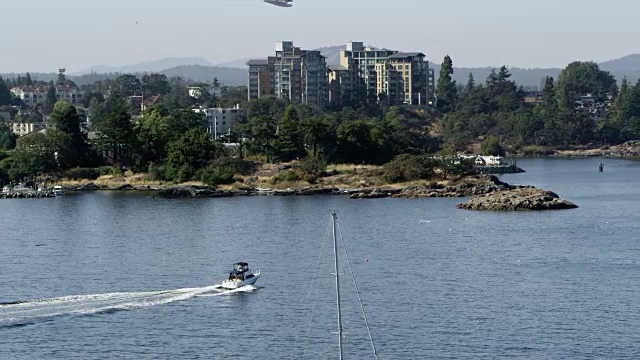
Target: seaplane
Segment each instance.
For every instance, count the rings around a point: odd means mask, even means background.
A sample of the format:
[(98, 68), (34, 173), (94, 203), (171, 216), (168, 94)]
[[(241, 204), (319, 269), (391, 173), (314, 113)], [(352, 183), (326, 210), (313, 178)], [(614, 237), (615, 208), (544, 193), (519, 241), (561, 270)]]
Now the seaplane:
[(292, 0), (262, 0), (265, 2), (276, 6), (283, 7), (291, 7), (293, 6), (292, 2), (294, 1)]

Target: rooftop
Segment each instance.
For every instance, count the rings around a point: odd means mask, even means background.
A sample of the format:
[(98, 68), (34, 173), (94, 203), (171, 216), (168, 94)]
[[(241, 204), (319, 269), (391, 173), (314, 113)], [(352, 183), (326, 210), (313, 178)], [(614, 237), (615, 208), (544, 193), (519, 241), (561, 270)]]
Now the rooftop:
[(388, 59), (402, 59), (412, 57), (423, 57), (426, 55), (420, 52), (399, 52), (392, 55), (388, 56)]
[(348, 68), (345, 67), (341, 65), (337, 64), (328, 64), (327, 66), (330, 70), (337, 71), (348, 71)]
[(255, 65), (268, 65), (268, 60), (266, 59), (249, 59), (246, 64), (250, 66)]

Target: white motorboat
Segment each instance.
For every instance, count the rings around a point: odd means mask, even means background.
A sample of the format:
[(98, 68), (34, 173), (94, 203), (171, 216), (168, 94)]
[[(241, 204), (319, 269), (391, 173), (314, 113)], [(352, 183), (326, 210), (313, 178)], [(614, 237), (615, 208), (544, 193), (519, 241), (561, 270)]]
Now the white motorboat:
[(55, 195), (56, 196), (60, 196), (65, 194), (65, 191), (63, 187), (59, 185), (55, 185), (54, 187), (53, 185), (53, 192)]
[(228, 279), (222, 282), (221, 288), (230, 290), (237, 289), (244, 286), (251, 285), (255, 284), (260, 275), (260, 270), (252, 273), (250, 271), (247, 262), (239, 262), (233, 265), (233, 269), (230, 273)]

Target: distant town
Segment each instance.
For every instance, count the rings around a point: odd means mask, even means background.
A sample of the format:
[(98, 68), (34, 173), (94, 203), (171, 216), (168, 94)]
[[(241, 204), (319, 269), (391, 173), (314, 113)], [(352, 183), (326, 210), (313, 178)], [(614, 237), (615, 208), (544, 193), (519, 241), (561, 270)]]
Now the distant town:
[[(640, 84), (629, 84), (626, 78), (619, 79), (593, 62), (572, 62), (555, 77), (545, 76), (537, 89), (526, 88), (517, 84), (506, 66), (492, 69), (485, 79), (476, 79), (470, 72), (465, 83), (454, 80), (455, 69), (452, 57), (446, 56), (440, 64), (432, 64), (421, 51), (406, 52), (365, 46), (363, 42), (349, 42), (339, 52), (336, 63), (329, 63), (320, 50), (306, 50), (289, 41), (276, 42), (273, 55), (247, 61), (245, 87), (223, 84), (216, 76), (204, 82), (159, 73), (119, 74), (115, 77), (104, 76), (91, 83), (79, 85), (68, 77), (66, 69), (59, 69), (56, 79), (48, 82), (32, 78), (28, 73), (0, 79), (0, 172), (3, 182), (48, 174), (65, 177), (71, 169), (94, 169), (106, 166), (153, 174), (154, 178), (165, 181), (202, 181), (212, 184), (233, 182), (234, 174), (245, 165), (220, 159), (250, 158), (263, 163), (310, 159), (316, 162), (311, 180), (323, 173), (318, 167), (339, 163), (381, 165), (390, 163), (402, 155), (423, 156), (458, 154), (473, 154), (476, 164), (503, 165), (498, 156), (510, 155), (533, 156), (579, 147), (592, 149), (640, 139)], [(388, 178), (410, 181), (413, 176), (433, 176), (433, 170), (420, 175), (392, 176)], [(298, 173), (286, 179), (293, 181), (308, 178)], [(409, 168), (422, 163), (403, 158)]]

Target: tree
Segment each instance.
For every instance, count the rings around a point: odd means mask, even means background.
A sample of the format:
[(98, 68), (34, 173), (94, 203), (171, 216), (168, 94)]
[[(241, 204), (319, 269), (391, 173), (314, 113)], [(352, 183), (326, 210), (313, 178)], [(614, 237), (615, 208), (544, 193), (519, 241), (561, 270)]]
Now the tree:
[(162, 74), (152, 73), (152, 74), (144, 74), (141, 80), (142, 91), (145, 96), (156, 95), (164, 95), (168, 94), (171, 90), (171, 85), (166, 75)]
[(451, 79), (454, 72), (452, 60), (449, 55), (445, 56), (445, 57), (441, 67), (440, 74), (437, 84), (436, 89), (437, 100), (436, 101), (437, 109), (441, 112), (445, 114), (455, 109), (458, 99), (456, 82)]
[(376, 138), (375, 134), (374, 125), (364, 120), (343, 121), (338, 127), (337, 132), (337, 160), (341, 162), (350, 163), (362, 163), (377, 164), (386, 162), (379, 157), (379, 143)]
[(513, 111), (519, 108), (523, 98), (515, 82), (510, 79), (511, 75), (506, 66), (502, 66), (498, 72), (492, 70), (486, 81), (485, 94), (488, 105), (488, 111), (492, 112), (496, 111), (500, 112)]
[(608, 72), (600, 69), (597, 63), (591, 62), (581, 62), (577, 61), (570, 64), (560, 73), (557, 84), (557, 89), (560, 105), (566, 109), (573, 109), (574, 102), (581, 96), (591, 94), (596, 97), (604, 97), (611, 92), (612, 87), (614, 87), (616, 83), (614, 76)]
[[(305, 119), (302, 124), (304, 135), (304, 141), (311, 149), (312, 157), (317, 158), (321, 152), (327, 155), (326, 146), (330, 144), (335, 144), (335, 138), (331, 136), (331, 124), (324, 118), (315, 116)], [(319, 151), (319, 149), (323, 149), (325, 151)]]
[(504, 150), (498, 138), (494, 136), (489, 136), (481, 145), (481, 150), (482, 154), (487, 156), (491, 155), (492, 156), (504, 156), (505, 154)]
[(12, 157), (12, 165), (9, 171), (12, 178), (16, 179), (54, 172), (61, 169), (74, 166), (73, 157), (67, 144), (69, 137), (60, 131), (52, 129), (45, 134), (41, 133), (33, 133), (20, 138), (15, 151)]
[(138, 154), (139, 165), (144, 168), (150, 163), (158, 164), (166, 159), (169, 143), (179, 138), (193, 128), (204, 130), (205, 125), (203, 116), (190, 110), (183, 110), (171, 115), (168, 110), (162, 106), (157, 106), (147, 109), (134, 125), (134, 132), (137, 138), (136, 141), (139, 147)]
[(170, 90), (163, 98), (163, 105), (171, 112), (177, 112), (182, 109), (186, 109), (190, 107), (194, 104), (194, 100), (189, 94), (188, 86), (186, 81), (179, 77), (175, 77), (170, 79)]
[(6, 83), (2, 77), (0, 77), (0, 106), (5, 105), (11, 105), (12, 103), (12, 97)]
[(112, 96), (125, 98), (126, 97), (133, 96), (141, 93), (142, 87), (140, 80), (134, 75), (129, 74), (125, 74), (117, 77), (118, 78), (114, 79), (111, 85), (111, 89)]
[(9, 150), (14, 149), (16, 145), (16, 141), (17, 137), (9, 127), (2, 123), (0, 123), (0, 150)]
[(33, 86), (33, 81), (29, 72), (26, 73), (25, 81), (25, 85), (28, 86)]
[(59, 73), (58, 73), (56, 85), (59, 86), (66, 86), (67, 84), (67, 80), (65, 75), (66, 69), (62, 68), (60, 70), (59, 68)]
[(304, 157), (306, 153), (304, 145), (304, 136), (299, 116), (294, 106), (290, 105), (287, 109), (279, 125), (278, 134), (274, 146), (278, 160), (283, 161), (289, 161)]
[(68, 138), (65, 144), (65, 152), (70, 153), (69, 166), (88, 166), (92, 164), (95, 158), (88, 143), (86, 135), (81, 130), (80, 126), (81, 120), (75, 107), (64, 101), (60, 101), (55, 104), (54, 108), (49, 120), (52, 125), (61, 133), (66, 135)]
[(54, 108), (54, 107), (58, 100), (57, 97), (57, 92), (55, 86), (52, 84), (50, 84), (47, 93), (44, 105), (45, 113), (50, 113)]
[(193, 128), (179, 138), (169, 143), (168, 154), (166, 163), (167, 177), (176, 181), (184, 181), (193, 179), (197, 171), (206, 167), (210, 161), (222, 156), (223, 151), (219, 145), (212, 141), (208, 133), (203, 129)]
[(135, 134), (131, 120), (131, 116), (124, 101), (115, 106), (101, 119), (96, 124), (96, 129), (99, 135), (98, 142), (102, 150), (105, 150), (111, 157), (114, 164), (131, 164), (132, 156), (132, 152), (135, 147)]

